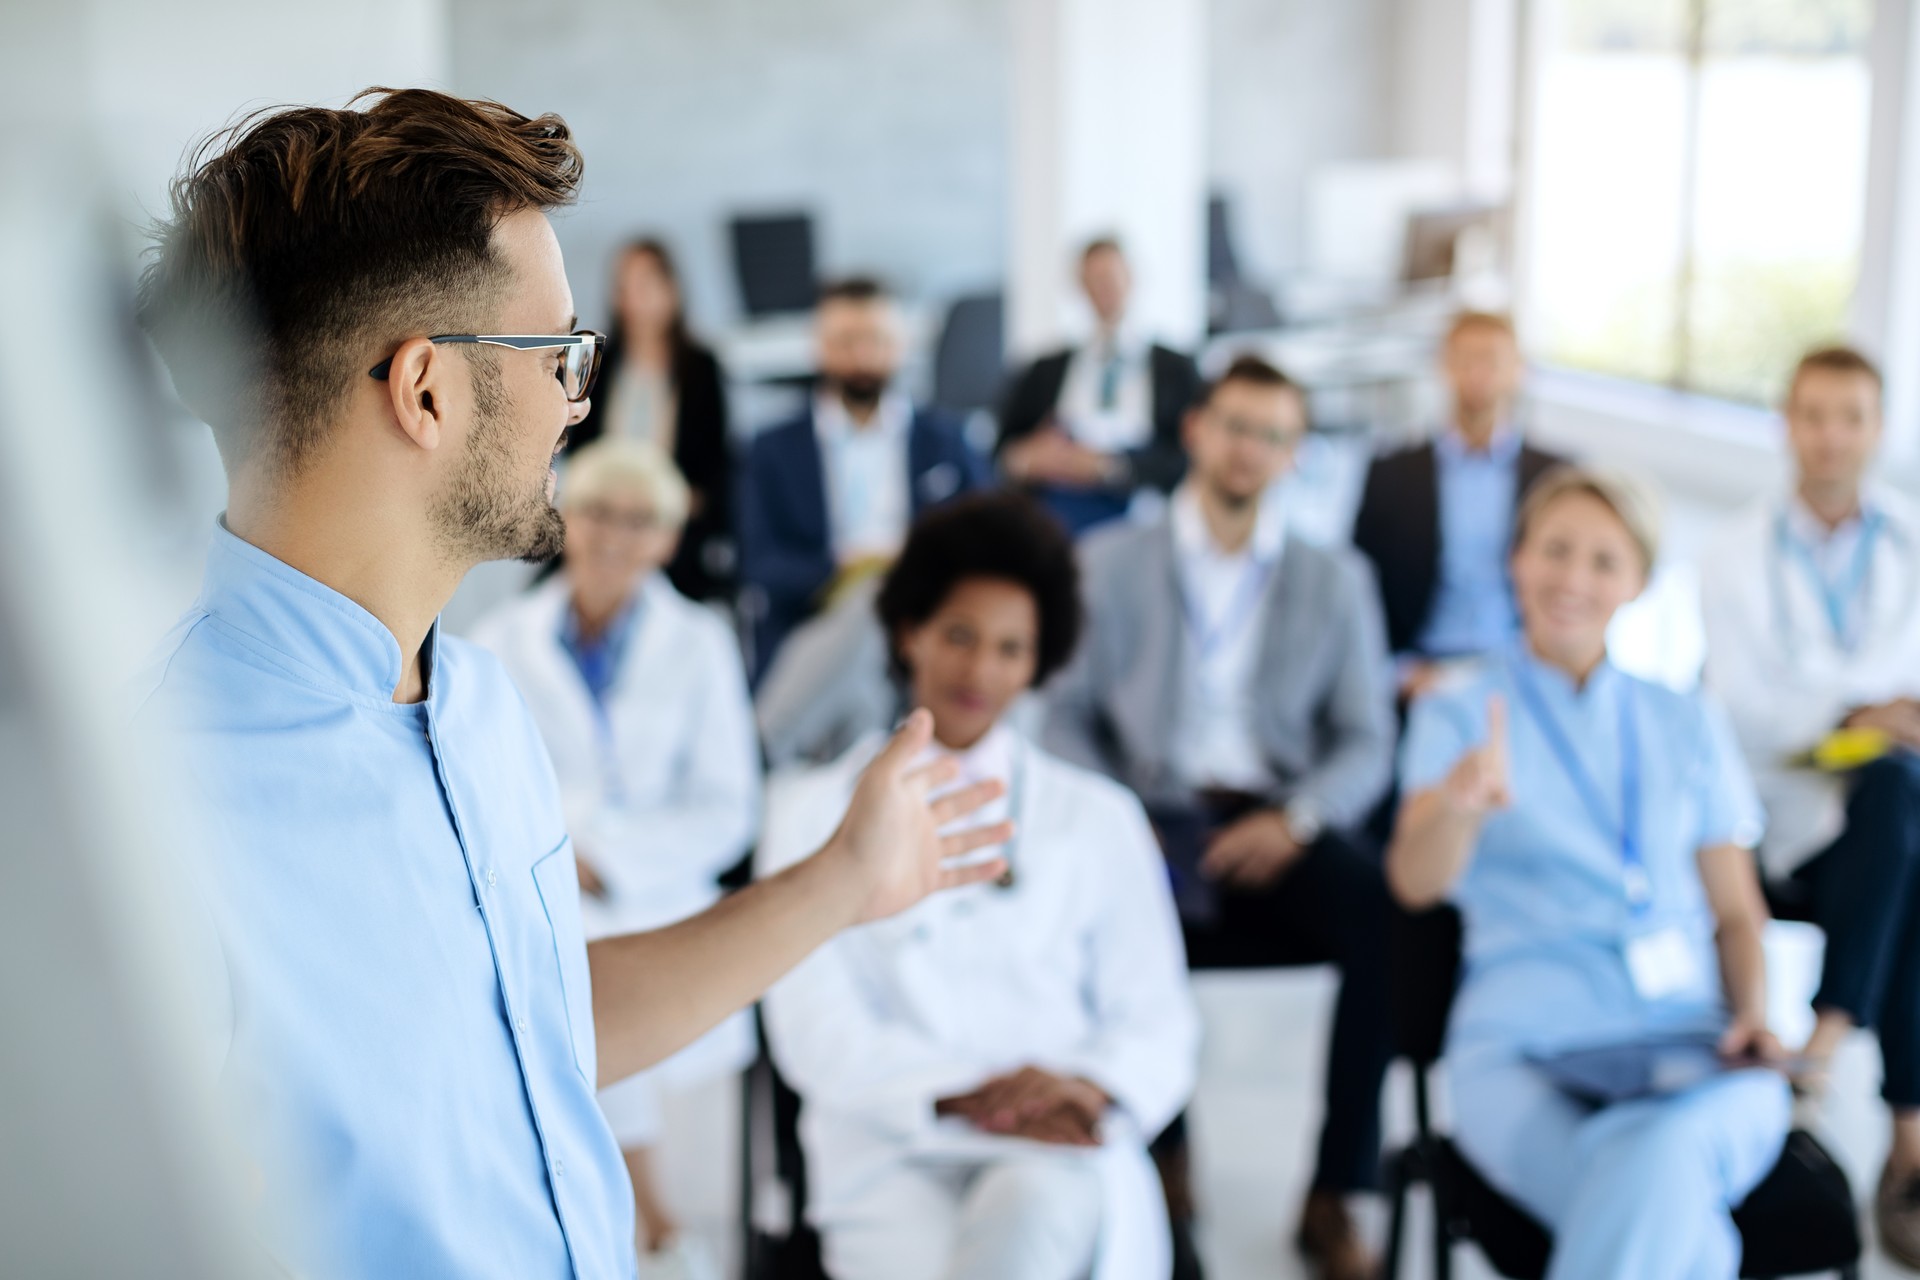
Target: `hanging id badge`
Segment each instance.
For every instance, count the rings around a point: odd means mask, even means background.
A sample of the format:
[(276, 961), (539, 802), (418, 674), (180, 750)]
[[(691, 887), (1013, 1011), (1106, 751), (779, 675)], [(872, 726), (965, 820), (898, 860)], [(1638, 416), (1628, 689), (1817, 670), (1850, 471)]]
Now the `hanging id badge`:
[(1625, 944), (1625, 961), (1634, 987), (1640, 998), (1652, 1002), (1697, 992), (1705, 979), (1694, 945), (1684, 930), (1676, 925), (1650, 926), (1652, 888), (1645, 867), (1631, 844), (1625, 862), (1625, 885), (1629, 906), (1630, 928)]
[[(1641, 844), (1641, 790), (1639, 740), (1630, 698), (1624, 685), (1619, 696), (1621, 774), (1621, 813), (1618, 834), (1623, 886), (1628, 910), (1628, 926), (1623, 943), (1624, 960), (1637, 995), (1650, 1002), (1695, 993), (1706, 977), (1691, 939), (1683, 929), (1673, 924), (1656, 926), (1653, 919), (1653, 883)], [(1595, 823), (1604, 830), (1613, 825), (1609, 807), (1522, 663), (1513, 667), (1522, 706), (1536, 719), (1549, 745)]]

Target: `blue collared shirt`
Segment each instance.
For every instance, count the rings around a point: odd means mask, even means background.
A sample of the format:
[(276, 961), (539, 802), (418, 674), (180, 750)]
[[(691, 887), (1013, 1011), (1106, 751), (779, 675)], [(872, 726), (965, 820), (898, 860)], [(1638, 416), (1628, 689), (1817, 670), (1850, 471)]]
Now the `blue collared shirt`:
[(393, 704), (403, 656), (392, 634), (361, 606), (220, 528), (213, 538), (202, 594), (159, 653), (138, 718), (165, 746), (195, 805), (206, 900), (218, 929), (227, 985), (221, 1086), (274, 1200), (300, 1215), (272, 1243), (297, 1274), (331, 1277), (631, 1277), (635, 1271), (631, 1194), (620, 1153), (595, 1103), (596, 1053), (575, 867), (549, 758), (521, 697), (493, 656), (434, 630), (426, 701)]
[(1439, 574), (1431, 609), (1416, 644), (1422, 655), (1448, 657), (1494, 652), (1506, 646), (1517, 631), (1517, 617), (1508, 570), (1509, 543), (1517, 491), (1521, 440), (1516, 430), (1501, 428), (1484, 451), (1472, 450), (1455, 429), (1444, 431), (1435, 442), (1440, 538)]
[(596, 706), (604, 715), (607, 692), (618, 677), (642, 604), (642, 590), (636, 589), (633, 596), (601, 634), (590, 639), (583, 634), (576, 610), (570, 600), (562, 615), (559, 642), (571, 659)]
[[(1760, 832), (1760, 803), (1723, 722), (1702, 699), (1637, 679), (1604, 662), (1579, 689), (1565, 674), (1536, 661), (1516, 643), (1415, 704), (1402, 745), (1401, 782), (1406, 795), (1437, 785), (1467, 750), (1485, 741), (1488, 698), (1499, 693), (1507, 707), (1512, 806), (1487, 818), (1469, 862), (1450, 894), (1466, 922), (1466, 976), (1450, 1025), (1450, 1052), (1460, 1047), (1549, 1050), (1577, 1043), (1632, 1038), (1652, 1031), (1715, 1028), (1724, 1020), (1712, 916), (1698, 868), (1699, 850), (1728, 842), (1752, 846)], [(1678, 928), (1695, 954), (1702, 983), (1681, 998), (1652, 1003), (1638, 996), (1626, 967), (1625, 946), (1632, 933)], [(1652, 893), (1647, 911), (1637, 919), (1629, 909), (1619, 822), (1623, 807), (1622, 700), (1632, 717), (1639, 783), (1639, 845)], [(1605, 825), (1593, 814), (1515, 684), (1519, 663), (1610, 808)]]

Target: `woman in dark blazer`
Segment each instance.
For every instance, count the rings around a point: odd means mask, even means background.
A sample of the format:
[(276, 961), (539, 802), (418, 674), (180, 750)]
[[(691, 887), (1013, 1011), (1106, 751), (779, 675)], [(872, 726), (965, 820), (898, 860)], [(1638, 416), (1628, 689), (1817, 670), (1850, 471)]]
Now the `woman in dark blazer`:
[(570, 452), (609, 434), (649, 439), (669, 452), (692, 491), (691, 511), (677, 552), (665, 571), (679, 592), (695, 600), (730, 599), (735, 586), (737, 554), (731, 527), (734, 474), (724, 379), (715, 355), (689, 335), (676, 266), (667, 247), (658, 239), (642, 238), (625, 245), (616, 264), (613, 306), (615, 314), (598, 384), (588, 416), (570, 431)]

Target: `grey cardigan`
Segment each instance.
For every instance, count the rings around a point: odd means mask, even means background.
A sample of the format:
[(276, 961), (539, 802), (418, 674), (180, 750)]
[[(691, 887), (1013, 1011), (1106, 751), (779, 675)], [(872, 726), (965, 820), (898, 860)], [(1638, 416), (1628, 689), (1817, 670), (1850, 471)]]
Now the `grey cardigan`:
[[(1254, 735), (1279, 783), (1272, 798), (1277, 806), (1303, 796), (1331, 827), (1356, 827), (1385, 792), (1391, 779), (1396, 731), (1390, 666), (1378, 601), (1364, 562), (1351, 550), (1321, 548), (1288, 534), (1266, 600), (1252, 690)], [(1151, 803), (1183, 798), (1171, 757), (1188, 646), (1170, 519), (1103, 530), (1083, 543), (1083, 574), (1088, 626), (1077, 656), (1048, 688), (1043, 744), (1057, 755), (1115, 777)]]

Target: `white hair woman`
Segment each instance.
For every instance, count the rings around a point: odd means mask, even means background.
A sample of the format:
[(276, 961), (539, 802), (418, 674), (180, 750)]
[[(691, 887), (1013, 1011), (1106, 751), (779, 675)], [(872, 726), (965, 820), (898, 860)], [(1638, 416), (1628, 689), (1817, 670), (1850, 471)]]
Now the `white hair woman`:
[[(1523, 632), (1520, 643), (1415, 703), (1402, 753), (1403, 807), (1387, 861), (1391, 888), (1414, 909), (1451, 899), (1465, 918), (1466, 975), (1452, 1014), (1447, 1051), (1459, 1146), (1487, 1179), (1552, 1229), (1554, 1280), (1630, 1276), (1648, 1280), (1737, 1276), (1741, 1245), (1729, 1213), (1776, 1163), (1789, 1129), (1789, 1084), (1762, 1063), (1781, 1054), (1767, 1026), (1761, 930), (1767, 915), (1750, 851), (1760, 832), (1753, 787), (1726, 734), (1697, 699), (1629, 676), (1608, 662), (1606, 630), (1616, 611), (1643, 591), (1658, 551), (1652, 504), (1634, 482), (1609, 472), (1565, 468), (1544, 476), (1527, 495), (1510, 561)], [(1691, 1041), (1693, 1060), (1713, 1069), (1691, 1087), (1594, 1104), (1564, 1087), (1566, 1051), (1677, 1039)]]
[[(716, 614), (680, 595), (664, 576), (688, 514), (689, 488), (665, 454), (653, 444), (610, 438), (581, 449), (567, 468), (559, 503), (567, 528), (561, 572), (484, 620), (473, 637), (500, 655), (526, 699), (553, 758), (574, 843), (588, 939), (658, 927), (695, 914), (721, 896), (715, 878), (745, 855), (755, 835), (760, 796), (759, 760), (741, 658), (732, 632)], [(650, 1154), (660, 1138), (662, 1093), (745, 1065), (751, 1053), (751, 1028), (739, 1016), (661, 1066), (625, 1081), (602, 1082), (601, 1105), (622, 1145), (635, 1193), (642, 1276), (695, 1277), (714, 1273), (701, 1248), (681, 1236), (654, 1174)]]

